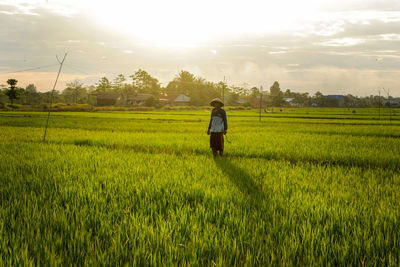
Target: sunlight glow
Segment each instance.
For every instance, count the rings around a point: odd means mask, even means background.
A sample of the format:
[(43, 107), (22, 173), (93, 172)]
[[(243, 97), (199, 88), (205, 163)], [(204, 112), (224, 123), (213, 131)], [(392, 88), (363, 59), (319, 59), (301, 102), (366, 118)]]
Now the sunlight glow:
[(97, 1), (89, 5), (87, 0), (85, 6), (88, 13), (111, 30), (123, 33), (145, 44), (164, 47), (194, 46), (201, 45), (214, 40), (228, 37), (235, 37), (245, 34), (254, 34), (277, 33), (295, 28), (297, 19), (312, 13), (315, 1), (308, 1), (308, 5), (302, 1), (283, 0), (279, 1), (270, 1), (250, 0), (246, 1), (224, 0), (215, 1), (211, 0), (195, 1), (181, 0), (159, 1), (154, 0), (142, 1), (127, 1), (115, 0), (113, 1)]
[(372, 10), (360, 12), (356, 9), (353, 13), (347, 12), (353, 8), (362, 8), (365, 0), (301, 0), (281, 0), (277, 1), (267, 0), (150, 0), (143, 1), (135, 0), (128, 1), (124, 0), (67, 0), (0, 0), (0, 4), (15, 7), (15, 11), (4, 10), (0, 13), (11, 15), (15, 14), (38, 15), (35, 8), (44, 8), (54, 13), (72, 18), (75, 15), (85, 16), (89, 21), (108, 31), (119, 33), (136, 43), (147, 46), (168, 47), (189, 47), (206, 45), (230, 38), (242, 38), (248, 36), (254, 37), (284, 33), (290, 33), (296, 36), (305, 36), (309, 33), (324, 36), (331, 36), (343, 30), (341, 23), (345, 21), (368, 24), (371, 19), (385, 20), (383, 22), (399, 21), (399, 13)]

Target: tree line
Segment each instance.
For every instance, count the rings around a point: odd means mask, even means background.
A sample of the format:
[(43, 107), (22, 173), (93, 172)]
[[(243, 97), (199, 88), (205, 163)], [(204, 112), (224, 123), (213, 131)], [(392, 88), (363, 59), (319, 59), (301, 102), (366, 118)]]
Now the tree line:
[[(294, 92), (289, 89), (281, 90), (279, 82), (275, 81), (268, 90), (264, 91), (257, 87), (253, 87), (249, 89), (239, 86), (229, 86), (224, 82), (210, 82), (187, 71), (183, 70), (179, 73), (165, 86), (161, 86), (160, 82), (154, 77), (144, 70), (140, 69), (128, 76), (120, 74), (111, 80), (106, 77), (102, 77), (95, 85), (84, 85), (80, 80), (75, 80), (67, 83), (65, 88), (61, 91), (55, 91), (53, 97), (53, 102), (61, 103), (80, 104), (96, 104), (94, 100), (97, 94), (104, 92), (116, 92), (122, 97), (122, 103), (126, 103), (129, 97), (135, 96), (139, 94), (151, 94), (153, 101), (146, 103), (151, 106), (155, 106), (159, 105), (163, 99), (182, 94), (190, 97), (190, 105), (197, 106), (208, 105), (210, 99), (217, 97), (224, 98), (227, 105), (233, 105), (256, 106), (260, 103), (264, 106), (278, 107), (291, 106), (308, 107), (312, 106), (329, 107), (341, 106), (356, 107), (377, 107), (381, 105), (383, 98), (382, 96), (375, 96), (359, 97), (349, 94), (344, 96), (340, 104), (338, 99), (326, 97), (319, 91), (314, 94)], [(16, 79), (7, 79), (7, 85), (0, 85), (0, 103), (10, 102), (11, 104), (36, 105), (42, 103), (50, 103), (51, 91), (45, 92), (40, 92), (34, 84), (30, 84), (24, 88), (18, 87)]]

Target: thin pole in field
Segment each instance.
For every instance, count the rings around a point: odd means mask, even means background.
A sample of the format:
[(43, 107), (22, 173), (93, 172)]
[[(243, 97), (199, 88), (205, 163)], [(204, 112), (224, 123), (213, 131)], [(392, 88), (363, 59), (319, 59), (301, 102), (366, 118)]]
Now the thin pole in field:
[(224, 96), (225, 86), (226, 80), (224, 75), (223, 83), (222, 92), (222, 101), (225, 105)]
[(380, 104), (381, 100), (380, 90), (378, 91), (379, 93), (379, 98), (378, 105), (379, 109), (378, 107), (379, 113), (379, 121), (380, 119), (380, 106), (381, 102)]
[(49, 121), (53, 99), (55, 88), (59, 78), (62, 68), (63, 65), (67, 55), (67, 53), (65, 53), (64, 57), (61, 62), (56, 55), (56, 57), (60, 65), (60, 66), (54, 85), (51, 94), (50, 102), (49, 107), (48, 113), (45, 130), (43, 140), (43, 142), (45, 142)]
[(260, 87), (260, 99), (259, 114), (259, 122), (261, 122), (261, 116), (262, 102), (262, 91), (263, 87), (261, 85)]

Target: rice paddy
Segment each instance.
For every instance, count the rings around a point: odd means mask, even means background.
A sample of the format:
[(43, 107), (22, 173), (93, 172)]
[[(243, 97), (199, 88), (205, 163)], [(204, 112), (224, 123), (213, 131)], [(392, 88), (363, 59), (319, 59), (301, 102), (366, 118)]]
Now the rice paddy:
[(359, 109), (354, 113), (347, 109), (310, 109), (278, 109), (273, 113), (264, 113), (260, 123), (257, 111), (227, 111), (229, 129), (223, 158), (212, 158), (206, 133), (210, 111), (130, 112), (61, 112), (52, 114), (46, 140), (42, 142), (47, 113), (33, 112), (0, 112), (0, 265), (193, 265), (242, 266), (265, 265), (381, 265), (396, 266), (400, 265), (400, 114), (395, 110)]

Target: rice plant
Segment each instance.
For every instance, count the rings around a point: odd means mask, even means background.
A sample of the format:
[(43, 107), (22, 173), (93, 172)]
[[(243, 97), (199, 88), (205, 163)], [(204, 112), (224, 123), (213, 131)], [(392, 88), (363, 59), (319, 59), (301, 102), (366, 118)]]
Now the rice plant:
[(355, 115), (346, 113), (347, 109), (297, 109), (265, 116), (260, 124), (256, 113), (252, 111), (228, 112), (229, 128), (225, 157), (213, 159), (208, 144), (208, 137), (205, 133), (209, 117), (208, 111), (117, 113), (58, 113), (51, 117), (47, 143), (41, 142), (45, 120), (42, 113), (0, 113), (0, 265), (207, 265), (230, 266), (277, 265), (385, 265), (398, 266), (400, 262), (400, 172), (400, 142), (399, 135), (400, 125), (397, 121), (375, 120), (374, 111), (360, 110)]

